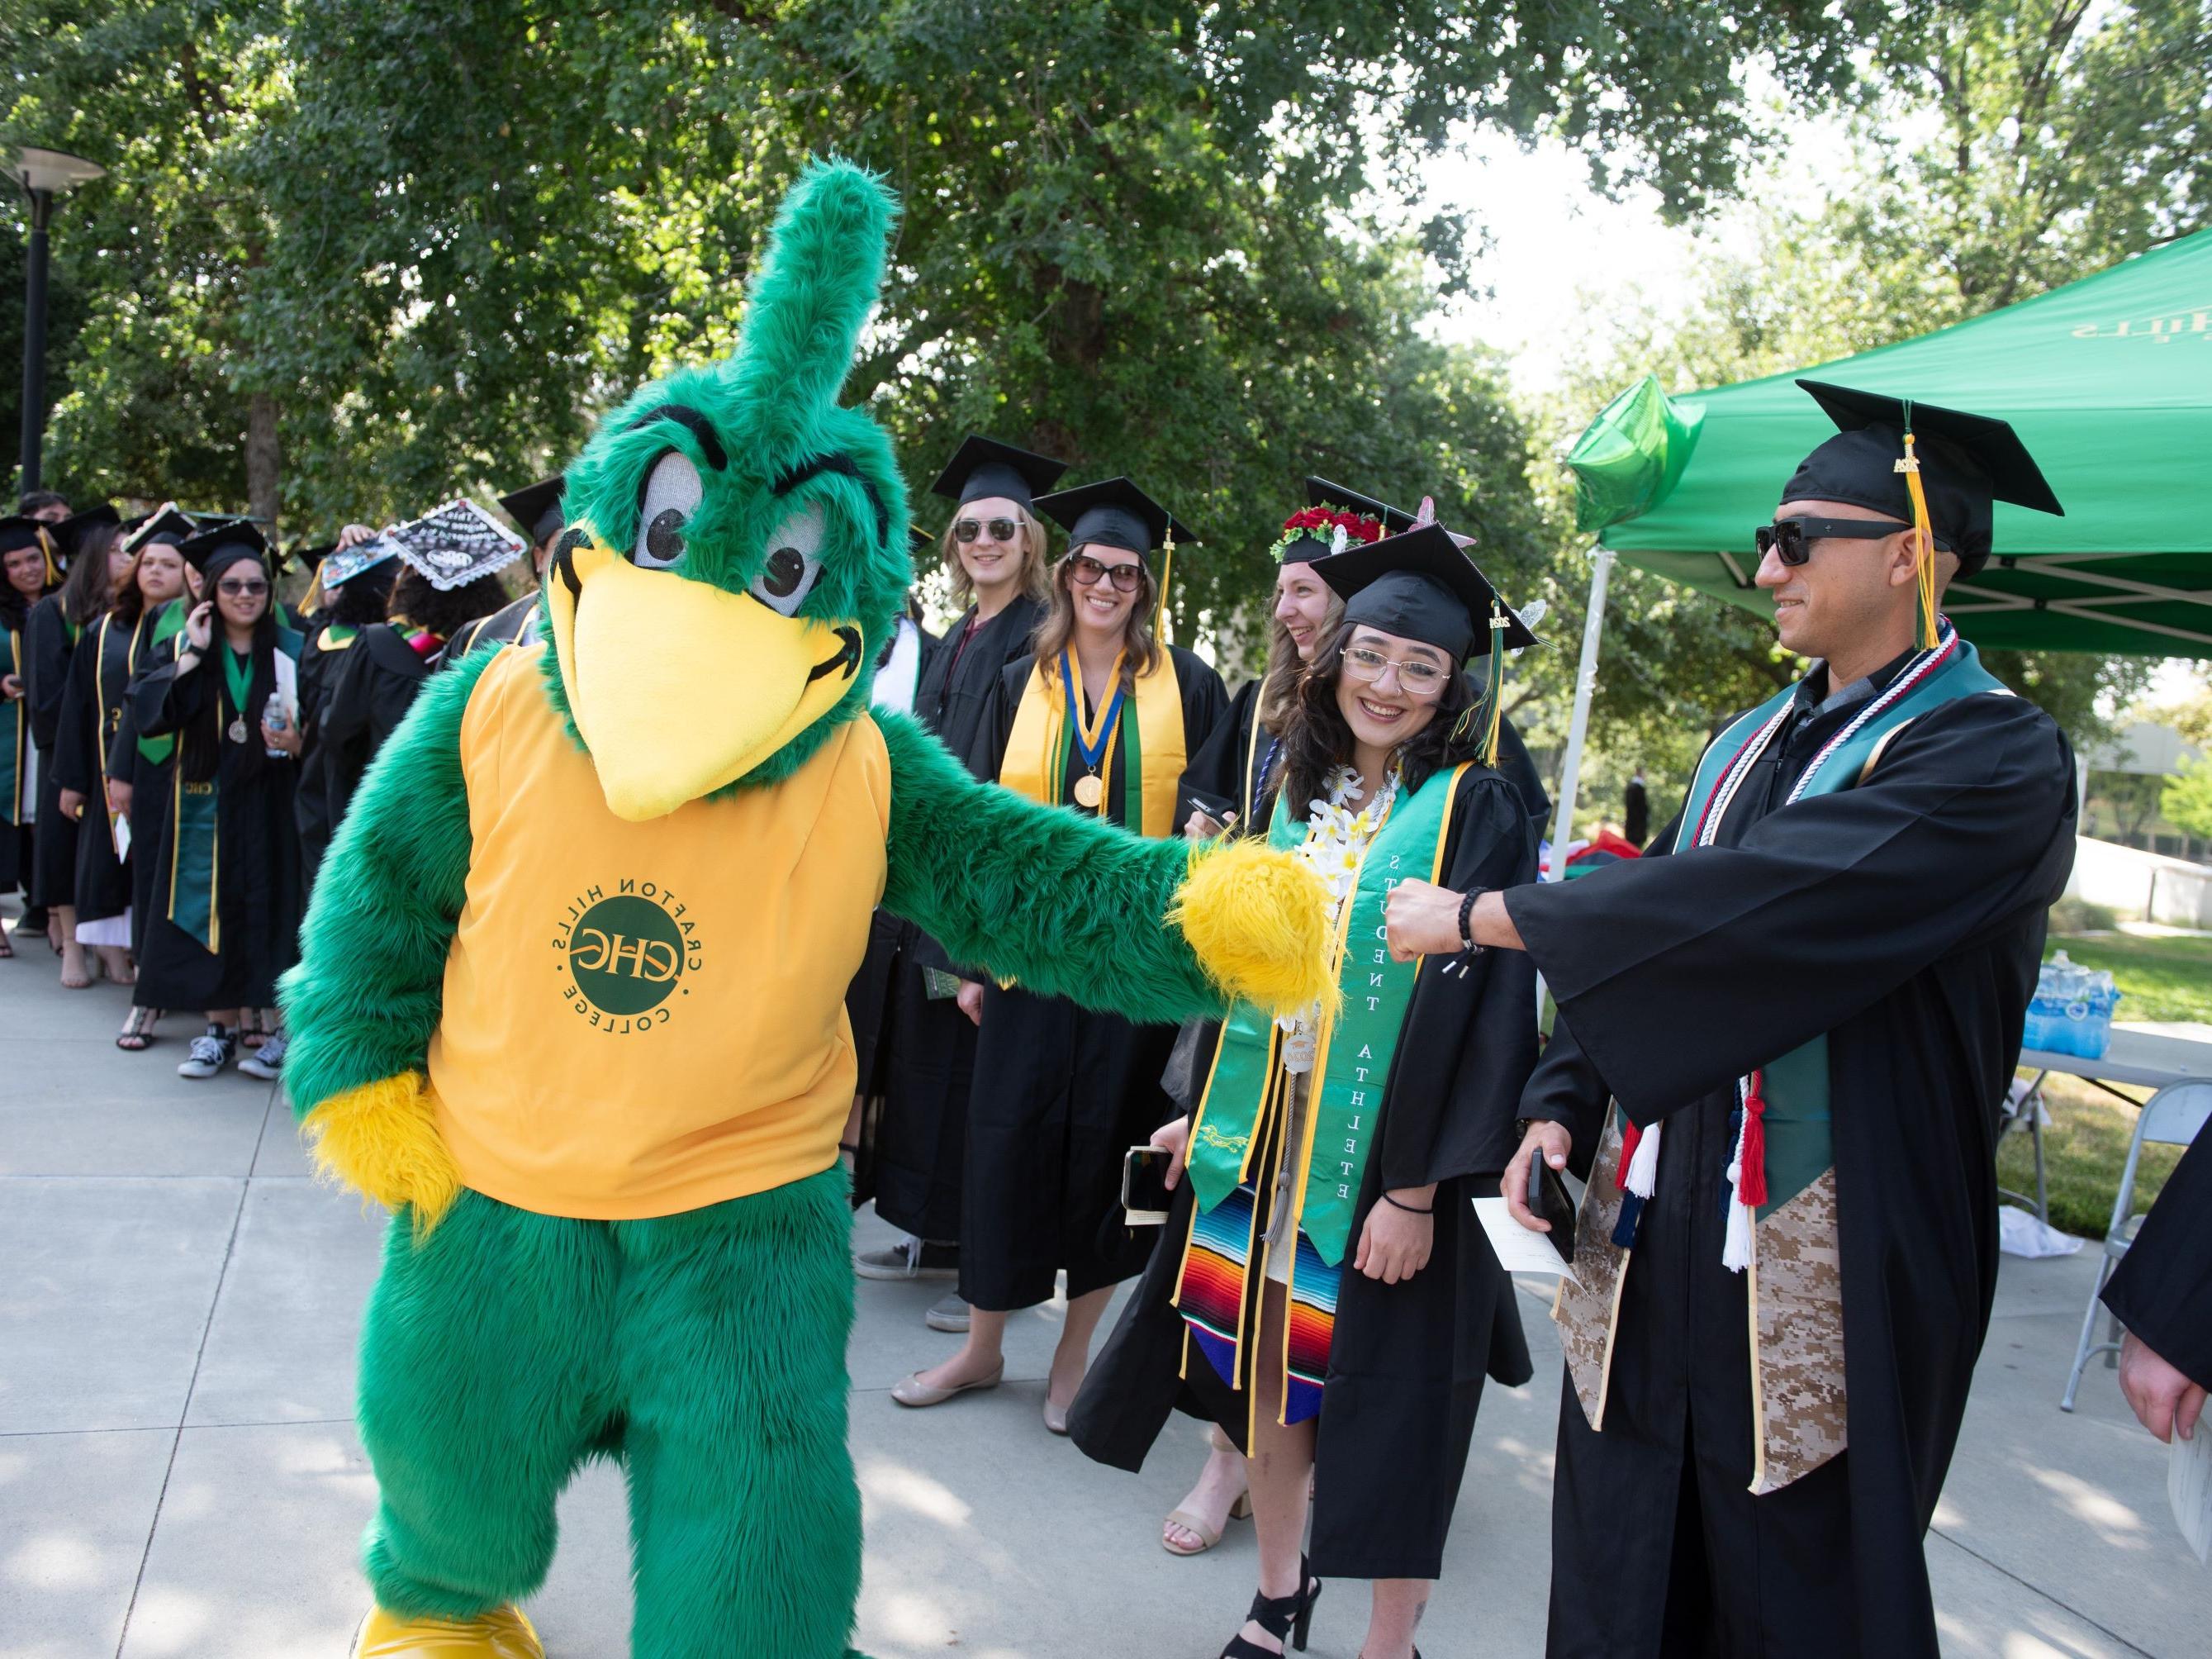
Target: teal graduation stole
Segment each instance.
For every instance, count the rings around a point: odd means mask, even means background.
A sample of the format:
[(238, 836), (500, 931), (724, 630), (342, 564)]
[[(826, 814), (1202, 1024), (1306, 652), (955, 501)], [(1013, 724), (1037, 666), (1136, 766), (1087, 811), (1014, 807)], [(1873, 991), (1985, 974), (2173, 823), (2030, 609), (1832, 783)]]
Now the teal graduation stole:
[[(156, 649), (181, 633), (190, 609), (181, 599), (167, 602), (156, 617), (148, 643)], [(178, 740), (173, 732), (155, 737), (139, 737), (136, 742), (140, 756), (150, 764), (158, 766), (166, 763), (174, 753)]]
[[(173, 793), (172, 857), (167, 911), (168, 919), (211, 953), (220, 954), (220, 761), (216, 776), (202, 782), (189, 781), (179, 771)], [(224, 687), (236, 717), (243, 720), (251, 689), (251, 658), (246, 659), (242, 689), (228, 645), (216, 645), (223, 659)], [(276, 631), (276, 649), (296, 663), (302, 642), (299, 635), (281, 628)], [(227, 723), (222, 701), (217, 702), (218, 753)], [(246, 740), (252, 741), (258, 733), (248, 732)], [(197, 672), (208, 672), (205, 661)]]

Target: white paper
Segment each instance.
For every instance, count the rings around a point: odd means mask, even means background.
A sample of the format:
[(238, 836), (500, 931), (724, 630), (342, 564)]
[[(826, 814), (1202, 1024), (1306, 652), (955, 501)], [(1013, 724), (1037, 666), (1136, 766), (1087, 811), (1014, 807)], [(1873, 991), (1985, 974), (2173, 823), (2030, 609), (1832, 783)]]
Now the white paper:
[(1509, 1273), (1530, 1273), (1560, 1277), (1579, 1285), (1580, 1280), (1553, 1246), (1550, 1235), (1527, 1229), (1510, 1216), (1504, 1196), (1473, 1199), (1474, 1211), (1500, 1263)]
[(2201, 1416), (2191, 1439), (2185, 1440), (2176, 1433), (2170, 1446), (2168, 1486), (2169, 1499), (2184, 1539), (2202, 1565), (2212, 1565), (2212, 1410)]
[(128, 858), (131, 844), (130, 824), (127, 814), (111, 812), (109, 816), (112, 839), (116, 858), (118, 863)]

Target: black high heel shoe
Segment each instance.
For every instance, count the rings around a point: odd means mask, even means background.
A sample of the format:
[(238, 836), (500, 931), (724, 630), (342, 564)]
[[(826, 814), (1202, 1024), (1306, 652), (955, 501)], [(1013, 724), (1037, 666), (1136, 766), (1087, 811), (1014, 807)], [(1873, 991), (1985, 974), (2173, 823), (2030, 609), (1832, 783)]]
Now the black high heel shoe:
[[(1285, 1644), (1285, 1651), (1305, 1651), (1312, 1613), (1322, 1588), (1322, 1582), (1309, 1574), (1305, 1558), (1301, 1555), (1301, 1591), (1290, 1596), (1271, 1598), (1256, 1593), (1248, 1613), (1248, 1620)], [(1277, 1656), (1238, 1635), (1223, 1650), (1219, 1659), (1279, 1659)]]

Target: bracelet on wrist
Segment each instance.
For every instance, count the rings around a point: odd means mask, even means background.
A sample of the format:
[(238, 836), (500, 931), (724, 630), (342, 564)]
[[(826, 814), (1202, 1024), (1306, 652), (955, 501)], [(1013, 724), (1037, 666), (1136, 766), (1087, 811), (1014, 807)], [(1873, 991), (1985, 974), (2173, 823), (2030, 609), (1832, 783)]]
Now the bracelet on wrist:
[(1434, 1212), (1433, 1203), (1428, 1207), (1418, 1207), (1406, 1204), (1396, 1199), (1386, 1190), (1381, 1195), (1385, 1202), (1403, 1212), (1419, 1215), (1432, 1215)]

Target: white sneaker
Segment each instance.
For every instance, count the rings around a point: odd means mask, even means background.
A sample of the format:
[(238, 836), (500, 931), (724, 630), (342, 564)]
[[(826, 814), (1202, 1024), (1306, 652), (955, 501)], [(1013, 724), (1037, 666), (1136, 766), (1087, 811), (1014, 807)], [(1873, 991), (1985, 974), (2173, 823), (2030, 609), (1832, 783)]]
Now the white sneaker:
[(204, 1034), (191, 1041), (187, 1059), (177, 1067), (179, 1075), (190, 1079), (205, 1079), (216, 1076), (232, 1060), (236, 1050), (236, 1035), (211, 1024)]
[(265, 1040), (258, 1049), (239, 1060), (238, 1068), (242, 1073), (264, 1080), (276, 1080), (280, 1077), (283, 1060), (288, 1046), (288, 1036), (281, 1030)]

